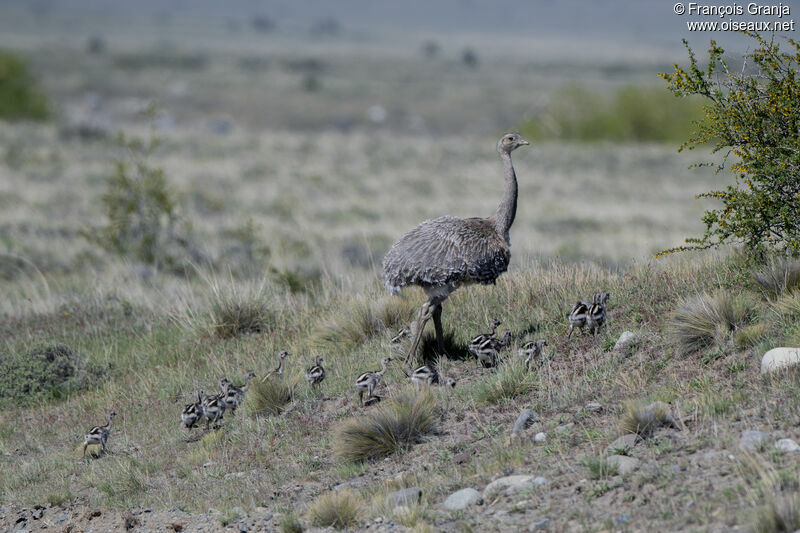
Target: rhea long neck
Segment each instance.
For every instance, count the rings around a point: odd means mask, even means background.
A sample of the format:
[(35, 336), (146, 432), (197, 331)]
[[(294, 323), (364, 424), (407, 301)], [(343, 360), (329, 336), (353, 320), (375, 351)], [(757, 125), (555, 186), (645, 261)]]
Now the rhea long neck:
[(514, 221), (517, 207), (518, 187), (517, 181), (511, 158), (510, 152), (500, 151), (500, 155), (503, 162), (505, 181), (505, 192), (494, 216), (495, 230), (505, 239), (506, 243), (510, 244), (509, 232), (510, 228)]

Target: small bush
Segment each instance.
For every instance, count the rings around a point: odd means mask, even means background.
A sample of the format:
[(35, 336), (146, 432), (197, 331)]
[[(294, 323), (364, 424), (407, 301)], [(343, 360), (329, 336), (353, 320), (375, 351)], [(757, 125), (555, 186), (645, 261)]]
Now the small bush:
[(157, 145), (156, 139), (146, 143), (121, 136), (120, 141), (129, 158), (116, 160), (114, 173), (108, 178), (106, 192), (100, 198), (108, 223), (82, 234), (88, 240), (113, 253), (145, 263), (167, 268), (178, 273), (185, 273), (192, 263), (203, 264), (209, 261), (208, 256), (196, 246), (190, 236), (190, 227), (179, 215), (179, 207), (175, 193), (169, 185), (163, 169), (150, 164), (146, 159)]
[(28, 66), (22, 58), (8, 51), (0, 50), (0, 119), (16, 120), (23, 119), (42, 120), (48, 117), (49, 109), (46, 97), (37, 87), (28, 70)]
[(436, 431), (438, 418), (438, 403), (432, 392), (426, 388), (410, 387), (365, 415), (345, 420), (338, 428), (335, 435), (336, 451), (339, 458), (345, 461), (352, 462), (375, 459), (404, 451), (420, 441), (422, 437)]
[(580, 463), (586, 467), (592, 479), (602, 479), (613, 476), (618, 474), (618, 465), (609, 463), (605, 457), (587, 457)]
[(768, 299), (779, 297), (785, 292), (800, 288), (800, 260), (773, 256), (763, 265), (752, 273), (752, 278), (759, 286)]
[(479, 383), (476, 387), (475, 399), (480, 404), (493, 404), (506, 400), (510, 400), (525, 394), (532, 389), (535, 382), (535, 374), (526, 370), (524, 363), (521, 359), (515, 358), (505, 364), (501, 365), (497, 372)]
[(321, 527), (333, 527), (337, 529), (351, 528), (355, 526), (362, 504), (359, 498), (351, 491), (346, 489), (336, 491), (332, 491), (324, 494), (317, 498), (310, 506), (308, 511), (312, 524)]
[(800, 496), (795, 492), (781, 492), (776, 490), (767, 497), (768, 501), (760, 507), (756, 514), (752, 529), (753, 533), (788, 533), (796, 531), (800, 528)]
[(88, 377), (86, 357), (64, 345), (54, 344), (37, 348), (24, 354), (12, 354), (0, 357), (0, 401), (13, 403), (19, 405), (30, 405), (39, 401), (61, 397), (69, 392), (86, 386)]
[(649, 438), (657, 428), (664, 426), (675, 426), (675, 422), (671, 416), (669, 406), (662, 402), (654, 402), (646, 406), (641, 404), (633, 403), (627, 403), (621, 422), (622, 430), (626, 433), (636, 434), (643, 438)]
[(249, 386), (243, 405), (244, 412), (249, 416), (278, 415), (283, 411), (285, 406), (292, 400), (293, 394), (292, 387), (286, 384), (278, 377), (273, 376), (263, 382), (258, 378), (254, 379)]
[(720, 291), (712, 295), (703, 294), (685, 300), (672, 315), (668, 328), (681, 354), (689, 355), (716, 344), (723, 347), (729, 339), (730, 334), (750, 319), (753, 304), (743, 295)]

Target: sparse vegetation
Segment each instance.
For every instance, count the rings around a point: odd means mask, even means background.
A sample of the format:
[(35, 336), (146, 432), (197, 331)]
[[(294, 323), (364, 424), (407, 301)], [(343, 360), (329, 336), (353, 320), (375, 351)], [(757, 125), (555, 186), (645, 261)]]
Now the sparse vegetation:
[(9, 51), (0, 49), (0, 119), (7, 120), (42, 120), (48, 117), (50, 112), (46, 96), (38, 87), (29, 71), (29, 67), (23, 58)]
[(571, 85), (558, 92), (549, 104), (545, 113), (521, 123), (518, 130), (527, 138), (546, 140), (559, 139), (589, 142), (604, 141), (631, 142), (680, 142), (690, 133), (693, 123), (703, 118), (702, 105), (697, 99), (676, 100), (667, 90), (657, 87), (640, 87), (636, 86), (620, 88), (611, 96), (579, 86)]
[(16, 404), (29, 405), (45, 400), (62, 397), (86, 385), (90, 377), (87, 373), (87, 360), (86, 356), (64, 345), (54, 344), (36, 348), (24, 354), (10, 354), (0, 358), (0, 402), (10, 405)]
[(618, 469), (617, 465), (608, 462), (605, 457), (587, 457), (582, 462), (583, 466), (587, 468), (589, 474), (592, 479), (603, 479), (618, 475)]
[[(209, 312), (210, 330), (217, 336), (223, 339), (245, 334), (260, 333), (266, 333), (275, 322), (275, 313), (270, 307), (270, 300), (267, 287), (262, 284), (244, 287), (233, 285), (233, 289), (229, 289), (218, 280), (214, 280), (209, 284), (212, 292)], [(202, 321), (202, 316), (195, 319)]]
[(361, 501), (349, 488), (340, 490), (330, 491), (318, 497), (310, 506), (308, 512), (312, 524), (321, 527), (333, 527), (337, 529), (345, 529), (354, 527), (357, 523), (362, 505)]
[(435, 431), (439, 417), (438, 404), (434, 395), (425, 388), (409, 387), (364, 415), (349, 419), (341, 423), (336, 432), (336, 452), (340, 459), (351, 462), (376, 459), (404, 451), (420, 441), (422, 437)]
[(654, 402), (646, 405), (638, 402), (628, 402), (625, 407), (624, 413), (620, 423), (622, 430), (626, 433), (635, 434), (644, 439), (648, 438), (659, 428), (663, 426), (675, 426), (675, 422), (670, 413), (670, 407), (662, 402)]
[(770, 256), (770, 258), (753, 272), (752, 277), (757, 284), (768, 299), (773, 299), (780, 296), (785, 292), (800, 289), (800, 260), (778, 256)]
[(514, 358), (505, 362), (494, 373), (478, 384), (475, 393), (476, 401), (480, 404), (492, 404), (516, 398), (529, 392), (535, 383), (535, 374), (525, 369), (523, 358)]

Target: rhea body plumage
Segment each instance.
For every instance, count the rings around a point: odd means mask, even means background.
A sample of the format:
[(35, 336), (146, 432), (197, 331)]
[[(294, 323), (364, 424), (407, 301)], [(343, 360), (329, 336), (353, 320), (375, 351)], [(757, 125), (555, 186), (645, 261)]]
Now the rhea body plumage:
[(199, 423), (201, 422), (205, 415), (203, 405), (203, 391), (197, 391), (197, 401), (185, 405), (181, 413), (181, 421), (186, 428), (190, 430), (195, 427)]
[(477, 283), (486, 285), (494, 284), (499, 276), (507, 270), (510, 260), (510, 243), (509, 232), (515, 218), (517, 208), (518, 184), (510, 153), (517, 148), (529, 144), (518, 133), (509, 133), (502, 136), (496, 146), (503, 163), (505, 178), (505, 192), (496, 212), (489, 217), (464, 219), (452, 216), (445, 216), (426, 221), (404, 235), (389, 250), (383, 260), (383, 282), (389, 292), (396, 293), (406, 286), (418, 285), (426, 292), (428, 299), (422, 306), (417, 320), (414, 337), (404, 363), (406, 368), (415, 353), (426, 324), (432, 317), (435, 325), (438, 351), (444, 353), (443, 335), (441, 318), (443, 302), (461, 286)]
[(531, 341), (525, 343), (519, 348), (518, 352), (521, 357), (525, 357), (525, 364), (526, 370), (529, 370), (531, 363), (539, 359), (544, 348), (547, 344), (546, 340), (540, 338), (539, 340)]
[(278, 355), (279, 360), (278, 365), (276, 368), (270, 371), (262, 378), (262, 382), (264, 382), (273, 375), (276, 375), (282, 378), (284, 359), (292, 354), (285, 350), (281, 350)]
[(102, 450), (105, 454), (107, 448), (107, 444), (114, 417), (118, 414), (112, 410), (108, 415), (107, 423), (104, 425), (92, 427), (85, 436), (83, 447), (83, 456), (86, 457), (86, 450), (89, 445), (101, 445)]
[(598, 292), (593, 299), (593, 303), (588, 312), (587, 317), (587, 323), (590, 332), (595, 336), (606, 323), (606, 307), (610, 296), (610, 292)]

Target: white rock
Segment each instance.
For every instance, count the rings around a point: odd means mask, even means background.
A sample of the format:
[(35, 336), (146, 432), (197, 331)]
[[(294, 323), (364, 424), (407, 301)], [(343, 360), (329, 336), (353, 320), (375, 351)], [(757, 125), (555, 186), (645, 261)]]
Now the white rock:
[(614, 351), (619, 351), (631, 348), (635, 346), (640, 340), (640, 336), (635, 333), (628, 331), (624, 331), (620, 336), (614, 347)]
[(509, 495), (520, 491), (534, 487), (540, 484), (539, 478), (535, 478), (529, 475), (513, 475), (500, 478), (490, 483), (484, 490), (483, 496), (485, 500), (490, 501), (495, 499), (498, 495), (505, 494)]
[(533, 485), (535, 486), (539, 486), (547, 484), (547, 478), (540, 476), (538, 476), (533, 479)]
[(480, 505), (483, 503), (483, 499), (480, 493), (476, 490), (472, 488), (464, 488), (448, 496), (443, 505), (445, 509), (452, 511), (462, 510), (473, 505)]
[(739, 444), (739, 447), (746, 450), (757, 450), (765, 446), (769, 439), (768, 435), (760, 431), (754, 430), (747, 430), (742, 433)]
[(608, 464), (616, 466), (620, 475), (625, 475), (636, 469), (639, 463), (639, 460), (633, 457), (618, 455), (613, 455), (606, 458)]
[(768, 351), (763, 356), (761, 362), (761, 373), (762, 375), (800, 363), (800, 348), (780, 347)]
[(543, 432), (538, 432), (534, 437), (534, 442), (539, 443), (545, 442), (547, 438), (547, 434)]
[(792, 439), (779, 439), (775, 444), (775, 448), (785, 453), (789, 453), (800, 452), (800, 445)]

